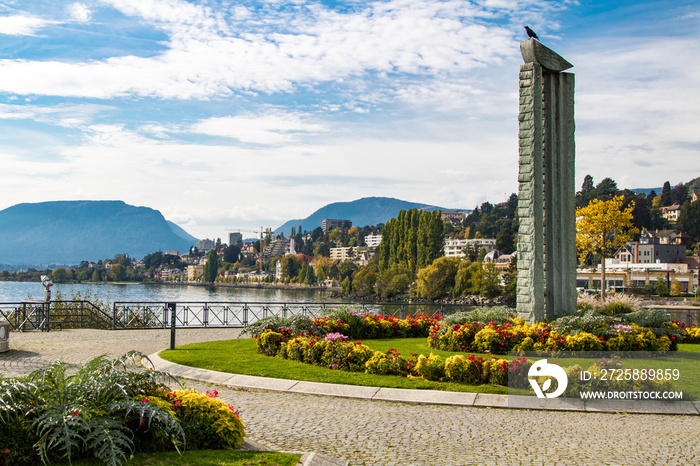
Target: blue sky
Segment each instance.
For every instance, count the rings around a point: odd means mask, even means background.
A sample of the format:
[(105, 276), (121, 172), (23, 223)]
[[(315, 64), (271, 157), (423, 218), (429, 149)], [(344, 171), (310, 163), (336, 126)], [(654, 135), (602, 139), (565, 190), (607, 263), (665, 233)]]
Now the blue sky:
[(627, 188), (661, 186), (667, 179), (673, 185), (700, 176), (700, 9), (699, 1), (394, 0), (370, 2), (125, 0), (64, 1), (4, 0), (0, 4), (0, 209), (22, 202), (81, 199), (116, 199), (157, 209), (197, 237), (225, 237), (225, 228), (275, 228), (290, 218), (302, 218), (328, 203), (378, 195), (451, 208), (471, 208), (485, 201), (499, 202), (517, 189), (517, 129), (519, 42), (527, 38), (522, 25), (532, 26), (545, 44), (573, 63), (576, 76), (577, 187), (588, 173), (596, 183), (608, 176)]

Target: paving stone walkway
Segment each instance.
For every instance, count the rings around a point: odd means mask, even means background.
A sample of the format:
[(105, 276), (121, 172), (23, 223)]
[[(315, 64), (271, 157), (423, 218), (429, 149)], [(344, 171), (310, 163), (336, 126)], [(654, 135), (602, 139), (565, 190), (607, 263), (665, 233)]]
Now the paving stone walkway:
[[(203, 390), (218, 389), (220, 398), (235, 406), (245, 421), (249, 437), (260, 444), (279, 450), (315, 451), (338, 458), (344, 458), (354, 465), (693, 465), (700, 464), (700, 422), (697, 416), (682, 416), (517, 410), (400, 403), (328, 397), (302, 394), (241, 390), (186, 380), (187, 387)], [(10, 334), (10, 347), (18, 351), (0, 354), (0, 374), (19, 375), (56, 360), (80, 363), (102, 353), (116, 356), (133, 349), (150, 354), (169, 347), (169, 332), (160, 330), (125, 331), (65, 330), (61, 332)], [(202, 329), (177, 330), (177, 344), (235, 338), (238, 330)]]

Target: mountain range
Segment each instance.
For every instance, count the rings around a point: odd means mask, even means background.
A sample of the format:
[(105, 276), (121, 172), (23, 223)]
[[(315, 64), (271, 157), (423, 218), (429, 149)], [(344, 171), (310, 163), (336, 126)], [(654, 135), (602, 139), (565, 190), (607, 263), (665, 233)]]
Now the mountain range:
[(352, 201), (331, 203), (319, 209), (304, 219), (298, 219), (290, 220), (274, 230), (276, 234), (284, 233), (288, 237), (292, 227), (298, 230), (299, 226), (305, 231), (310, 231), (321, 226), (324, 219), (331, 219), (350, 220), (354, 226), (360, 227), (385, 223), (396, 216), (402, 210), (417, 208), (427, 210), (458, 210), (450, 209), (385, 197), (367, 197)]
[(48, 266), (76, 264), (83, 260), (94, 261), (113, 257), (118, 254), (128, 253), (133, 258), (139, 259), (152, 252), (174, 249), (184, 253), (198, 240), (176, 225), (167, 221), (159, 211), (150, 208), (133, 206), (120, 201), (58, 201), (54, 202), (30, 203), (19, 204), (0, 211), (0, 265)]

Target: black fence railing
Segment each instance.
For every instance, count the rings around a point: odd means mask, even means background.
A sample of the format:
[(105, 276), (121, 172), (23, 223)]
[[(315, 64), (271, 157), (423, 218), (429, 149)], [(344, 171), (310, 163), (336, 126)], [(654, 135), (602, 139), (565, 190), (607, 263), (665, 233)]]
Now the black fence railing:
[(175, 304), (175, 327), (244, 327), (258, 320), (270, 317), (288, 317), (296, 315), (306, 315), (312, 318), (328, 315), (329, 311), (342, 307), (353, 308), (362, 314), (367, 312), (404, 318), (409, 315), (423, 314), (444, 316), (456, 312), (469, 309), (474, 306), (449, 304), (373, 303), (329, 303), (245, 302), (115, 302), (113, 309), (113, 319), (112, 328), (117, 329), (152, 328), (170, 328), (172, 323), (172, 308), (168, 305)]
[[(424, 314), (446, 316), (456, 312), (470, 310), (473, 306), (453, 304), (413, 303), (339, 303), (314, 302), (310, 303), (296, 302), (141, 302), (115, 302), (111, 310), (102, 309), (88, 301), (72, 301), (56, 300), (48, 304), (42, 301), (25, 301), (10, 303), (0, 303), (0, 320), (8, 320), (11, 330), (20, 331), (39, 330), (44, 331), (73, 328), (124, 329), (171, 328), (174, 314), (175, 327), (207, 328), (212, 327), (244, 327), (266, 317), (288, 317), (296, 315), (306, 315), (312, 318), (323, 316), (340, 307), (351, 308), (361, 313), (372, 313), (404, 318), (410, 315)], [(682, 308), (670, 306), (666, 310), (673, 318), (690, 326), (700, 324), (700, 308), (686, 307)]]
[(89, 301), (81, 300), (70, 301), (66, 300), (56, 300), (49, 303), (42, 301), (23, 301), (12, 303), (0, 303), (0, 319), (8, 320), (11, 330), (24, 331), (34, 330), (49, 331), (54, 329), (75, 328), (95, 328), (108, 329), (112, 328), (112, 316)]

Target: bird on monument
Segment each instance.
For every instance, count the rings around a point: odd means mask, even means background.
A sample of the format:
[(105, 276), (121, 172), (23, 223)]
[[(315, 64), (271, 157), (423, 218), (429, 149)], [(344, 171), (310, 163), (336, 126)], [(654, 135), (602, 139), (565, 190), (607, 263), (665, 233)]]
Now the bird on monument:
[(539, 40), (539, 38), (535, 32), (528, 26), (524, 26), (525, 29), (529, 38), (533, 38)]

